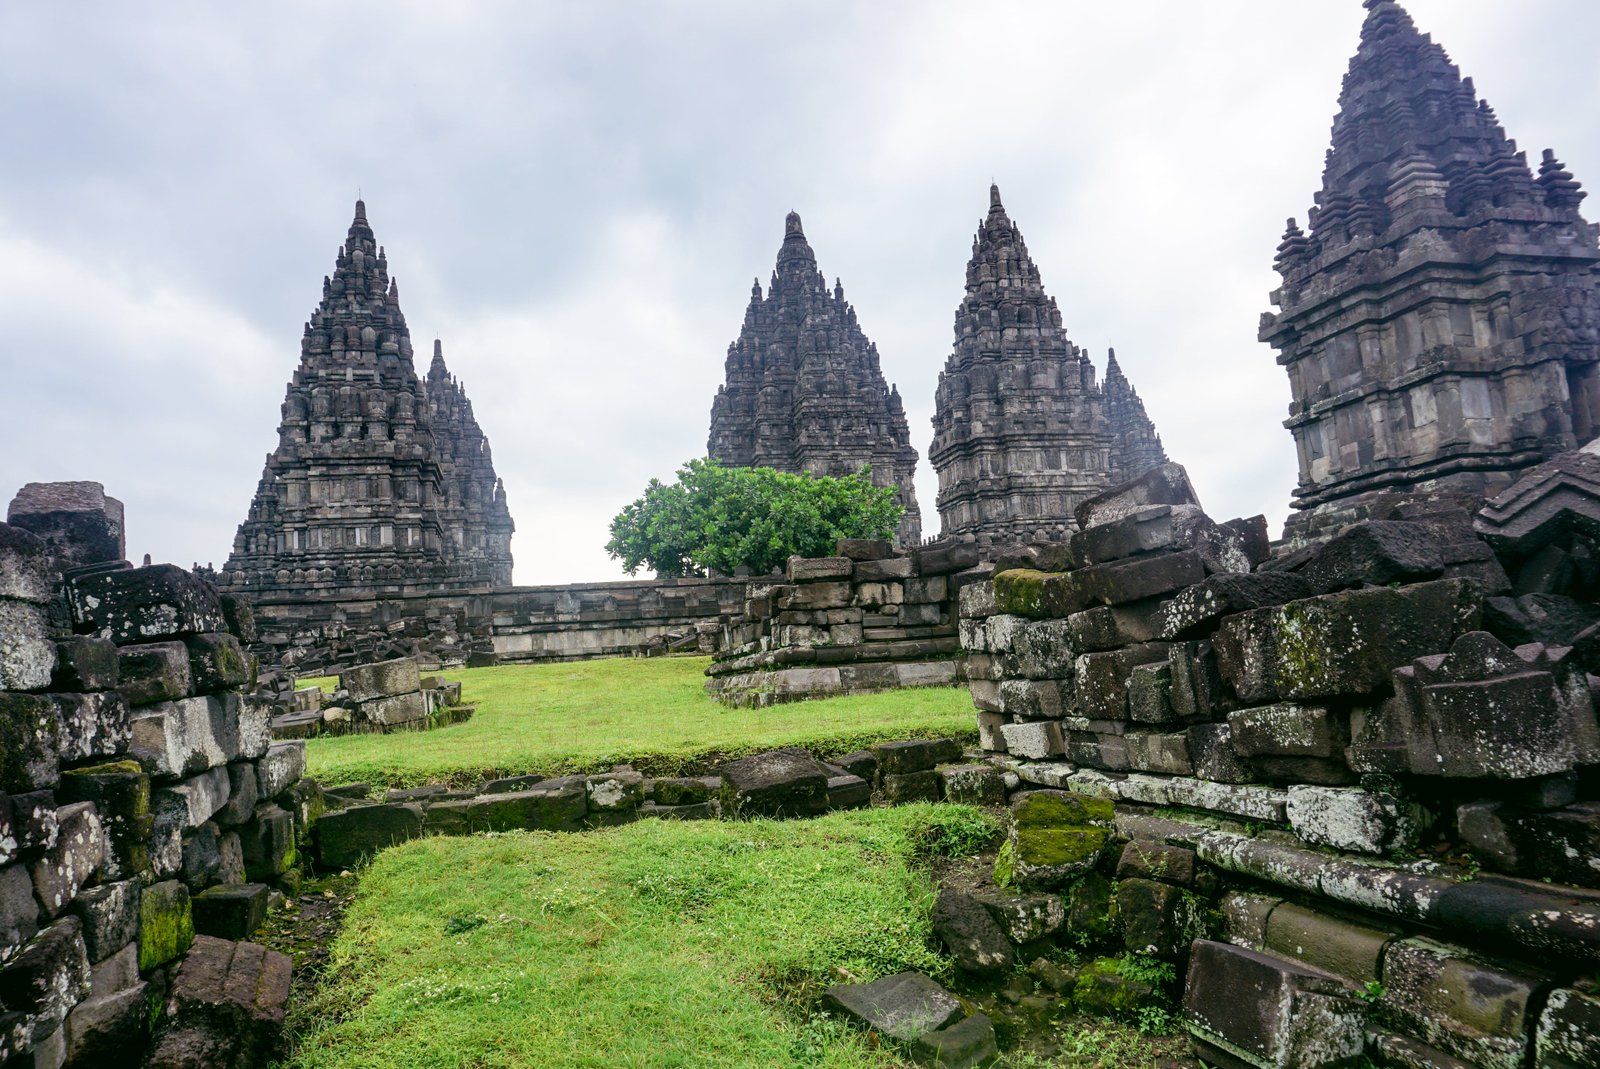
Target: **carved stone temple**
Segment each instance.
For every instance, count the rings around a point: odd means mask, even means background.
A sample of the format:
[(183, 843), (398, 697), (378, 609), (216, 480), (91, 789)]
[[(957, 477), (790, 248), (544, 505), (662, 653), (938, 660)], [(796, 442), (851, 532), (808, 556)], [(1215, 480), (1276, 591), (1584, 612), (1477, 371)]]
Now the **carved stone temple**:
[(866, 338), (839, 282), (829, 288), (803, 231), (799, 214), (790, 212), (767, 294), (756, 280), (740, 334), (728, 348), (724, 385), (719, 388), (711, 410), (708, 456), (731, 466), (756, 466), (828, 476), (852, 474), (869, 464), (874, 484), (898, 487), (896, 501), (906, 509), (896, 535), (901, 546), (914, 546), (921, 541), (921, 517), (912, 482), (917, 461), (900, 395), (883, 377), (875, 345)]
[(1168, 460), (1142, 402), (1111, 353), (1103, 389), (1087, 353), (1068, 340), (1055, 299), (1047, 294), (1018, 227), (1009, 219), (996, 187), (991, 187), (988, 217), (980, 223), (966, 275), (966, 294), (955, 315), (955, 347), (938, 379), (931, 460), (939, 478), (938, 503), (944, 538), (971, 538), (987, 546), (1060, 539), (1076, 528), (1072, 512), (1079, 502)]
[(1397, 2), (1366, 0), (1368, 13), (1341, 92), (1322, 183), (1304, 233), (1291, 218), (1275, 262), (1284, 284), (1271, 297), (1280, 311), (1263, 315), (1259, 337), (1276, 348), (1292, 384), (1289, 427), (1298, 450), (1299, 478), (1286, 535), (1294, 543), (1364, 516), (1372, 492), (1397, 489), (1491, 495), (1511, 484), (1516, 472), (1594, 437), (1600, 413), (1600, 295), (1596, 289), (1597, 230), (1579, 215), (1580, 186), (1547, 149), (1536, 176), (1471, 83)]
[(508, 586), (511, 579), (510, 539), (513, 531), (502, 482), (495, 475), (489, 446), (461, 384), (449, 374), (438, 342), (426, 380), (415, 372), (410, 334), (399, 305), (399, 290), (359, 201), (332, 276), (324, 279), (322, 300), (304, 329), (299, 367), (288, 385), (276, 449), (269, 455), (246, 519), (240, 526), (219, 580), (246, 593), (278, 593), (400, 582), (434, 588)]

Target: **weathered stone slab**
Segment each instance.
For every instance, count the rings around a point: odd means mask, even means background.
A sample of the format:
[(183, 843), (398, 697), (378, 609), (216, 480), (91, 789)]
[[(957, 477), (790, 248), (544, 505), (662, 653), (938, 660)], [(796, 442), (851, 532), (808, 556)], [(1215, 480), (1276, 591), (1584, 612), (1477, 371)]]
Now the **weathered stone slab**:
[(28, 1017), (30, 1032), (26, 1045), (35, 1043), (52, 1033), (65, 1019), (70, 1009), (90, 992), (90, 967), (81, 936), (81, 925), (77, 917), (64, 917), (34, 936), (0, 971), (0, 1005)]
[(274, 803), (260, 803), (250, 821), (240, 827), (238, 831), (246, 877), (252, 881), (265, 882), (273, 881), (298, 863), (293, 815)]
[(103, 859), (104, 839), (102, 826), (93, 803), (79, 802), (59, 808), (55, 816), (59, 830), (54, 844), (30, 867), (35, 894), (47, 917), (57, 917), (70, 906), (82, 887), (98, 870)]
[(1012, 823), (1006, 843), (996, 861), (996, 883), (1025, 890), (1054, 890), (1094, 867), (1107, 843), (1114, 814), (1111, 802), (1060, 791), (1043, 790), (1023, 793), (1012, 802)]
[(122, 643), (149, 642), (208, 632), (223, 632), (227, 626), (215, 587), (176, 565), (164, 564), (125, 570), (104, 572), (76, 577), (67, 586), (76, 630)]
[(1350, 788), (1291, 785), (1288, 789), (1287, 816), (1293, 830), (1304, 841), (1341, 850), (1382, 855), (1412, 846), (1418, 829), (1410, 807), (1391, 795)]
[(945, 1069), (973, 1069), (990, 1064), (999, 1054), (994, 1028), (990, 1018), (983, 1014), (974, 1014), (946, 1027), (921, 1036), (912, 1043), (912, 1056), (921, 1063)]
[(1025, 946), (1056, 935), (1066, 927), (1066, 909), (1061, 896), (1054, 894), (1039, 894), (1017, 895), (987, 894), (976, 897), (978, 902), (988, 911), (1009, 941), (1019, 946)]
[[(279, 1052), (290, 991), (292, 961), (285, 955), (251, 943), (198, 936), (174, 979), (170, 1000), (175, 1010), (168, 1037), (192, 1029), (211, 1034), (231, 1055), (231, 1060), (219, 1064), (249, 1065), (264, 1064)], [(163, 1059), (171, 1057), (165, 1038), (152, 1060), (153, 1065), (168, 1065)]]
[(1358, 986), (1379, 982), (1384, 952), (1397, 937), (1395, 933), (1333, 917), (1292, 903), (1283, 903), (1274, 908), (1266, 922), (1264, 937), (1265, 949), (1284, 955), (1339, 976)]
[(913, 972), (903, 972), (866, 984), (837, 984), (826, 989), (825, 1000), (838, 1010), (886, 1036), (903, 1043), (910, 1043), (919, 1037), (953, 1024), (964, 1014), (959, 1000), (926, 976)]
[(305, 744), (303, 739), (273, 743), (256, 767), (259, 798), (275, 798), (304, 776), (306, 764)]
[(139, 969), (144, 973), (177, 958), (188, 950), (194, 938), (189, 891), (180, 881), (170, 880), (148, 886), (143, 890), (140, 901), (139, 946)]
[(119, 661), (118, 648), (108, 640), (84, 635), (57, 641), (57, 663), (51, 686), (54, 691), (96, 691), (113, 689), (119, 684)]
[(136, 878), (101, 885), (81, 891), (73, 903), (73, 911), (82, 921), (82, 934), (90, 963), (97, 964), (116, 954), (137, 938), (143, 885)]
[(209, 633), (186, 638), (185, 643), (190, 662), (190, 675), (195, 693), (207, 693), (226, 688), (253, 684), (255, 680), (254, 661), (245, 652), (234, 635), (226, 633)]
[(940, 766), (937, 770), (943, 784), (943, 795), (949, 802), (978, 805), (1000, 805), (1005, 803), (1007, 794), (1004, 775), (998, 768), (986, 763)]
[(1406, 1029), (1434, 1045), (1485, 1069), (1516, 1069), (1522, 1064), (1535, 1023), (1528, 1011), (1546, 985), (1545, 981), (1492, 966), (1457, 949), (1419, 937), (1396, 942), (1383, 957), (1383, 1008)]
[(60, 576), (46, 543), (27, 529), (0, 522), (0, 598), (45, 605), (51, 601)]
[(340, 687), (348, 692), (350, 701), (361, 702), (418, 692), (421, 688), (420, 673), (416, 660), (412, 658), (397, 658), (348, 668), (339, 674)]
[(315, 832), (319, 865), (325, 870), (336, 870), (356, 865), (361, 859), (389, 846), (421, 836), (423, 808), (417, 803), (358, 806), (329, 812), (318, 821)]
[(122, 502), (106, 495), (101, 483), (86, 481), (64, 481), (47, 483), (27, 483), (15, 496), (8, 507), (7, 522), (36, 536), (45, 542), (50, 552), (69, 567), (121, 560), (125, 557), (124, 508)]
[(1185, 987), (1184, 1017), (1201, 1056), (1209, 1064), (1240, 1069), (1317, 1069), (1355, 1063), (1364, 1048), (1364, 1011), (1340, 981), (1331, 974), (1267, 954), (1208, 940), (1198, 940), (1193, 944)]
[(875, 745), (869, 749), (877, 763), (878, 772), (886, 774), (896, 774), (926, 771), (935, 768), (938, 764), (958, 759), (961, 753), (961, 746), (956, 740), (947, 738), (934, 740), (909, 740)]
[(134, 707), (187, 697), (191, 694), (192, 682), (188, 650), (181, 641), (141, 643), (117, 647), (119, 690)]
[(1066, 750), (1061, 722), (1057, 720), (1041, 720), (999, 724), (999, 731), (1003, 739), (1005, 752), (1032, 760), (1043, 760), (1063, 754)]
[(944, 945), (960, 969), (978, 975), (999, 975), (1009, 972), (1016, 962), (1011, 943), (989, 911), (974, 897), (946, 888), (940, 891), (935, 901), (932, 916), (933, 933)]
[(22, 691), (43, 689), (50, 684), (57, 662), (57, 650), (46, 613), (39, 605), (0, 598), (0, 690)]
[(1137, 478), (1084, 500), (1074, 509), (1079, 528), (1085, 530), (1122, 518), (1139, 509), (1155, 505), (1200, 505), (1183, 465), (1168, 463), (1152, 469)]
[(558, 831), (574, 831), (580, 829), (589, 813), (589, 795), (586, 777), (576, 775), (548, 779), (526, 790), (476, 798), (471, 801), (470, 816), (473, 831), (541, 830)]
[(1391, 672), (1419, 656), (1447, 651), (1458, 636), (1476, 628), (1480, 613), (1475, 585), (1466, 580), (1446, 579), (1398, 589), (1378, 588), (1343, 592), (1250, 611), (1227, 618), (1216, 633), (1215, 643), (1220, 671), (1242, 701), (1253, 703), (1362, 694), (1384, 687)]
[(229, 940), (248, 939), (265, 920), (268, 910), (269, 887), (260, 883), (246, 883), (236, 885), (211, 887), (194, 896), (191, 902), (194, 927), (197, 935)]
[(1535, 645), (1514, 652), (1483, 631), (1463, 635), (1444, 656), (1422, 657), (1393, 673), (1395, 696), (1366, 721), (1350, 752), (1360, 771), (1407, 772), (1429, 776), (1525, 779), (1562, 773), (1600, 758), (1600, 741), (1589, 687), (1567, 651), (1549, 651)]
[(1566, 987), (1550, 992), (1538, 1024), (1535, 1069), (1581, 1069), (1600, 1064), (1600, 997)]
[(55, 786), (59, 779), (60, 722), (59, 706), (49, 697), (0, 691), (0, 792), (18, 794)]
[(1224, 617), (1248, 610), (1279, 605), (1310, 597), (1317, 593), (1306, 580), (1290, 572), (1262, 572), (1250, 574), (1229, 574), (1213, 575), (1177, 593), (1162, 609), (1158, 637), (1165, 639), (1200, 637), (1210, 634)]

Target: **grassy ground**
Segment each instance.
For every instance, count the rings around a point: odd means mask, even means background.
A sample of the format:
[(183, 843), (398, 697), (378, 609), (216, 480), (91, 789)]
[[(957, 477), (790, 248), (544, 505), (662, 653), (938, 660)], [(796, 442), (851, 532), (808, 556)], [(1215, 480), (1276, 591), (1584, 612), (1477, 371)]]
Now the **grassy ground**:
[(419, 840), (382, 852), (365, 875), (331, 955), (329, 979), (312, 1004), (296, 1009), (302, 1033), (291, 1065), (299, 1069), (358, 1066), (368, 1069), (563, 1067), (857, 1067), (899, 1065), (857, 1031), (816, 1013), (821, 987), (846, 973), (864, 980), (913, 967), (942, 977), (949, 962), (930, 948), (929, 915), (933, 889), (924, 858), (975, 851), (995, 831), (993, 820), (966, 806), (920, 805), (835, 814), (809, 822), (642, 822), (609, 831), (570, 835), (531, 833)]
[(725, 708), (704, 694), (706, 658), (623, 658), (550, 665), (506, 666), (450, 671), (445, 678), (463, 682), (463, 700), (478, 705), (472, 721), (431, 731), (315, 739), (308, 746), (310, 773), (328, 785), (359, 781), (402, 787), (429, 782), (473, 782), (490, 775), (601, 770), (627, 760), (650, 774), (672, 774), (722, 756), (746, 754), (784, 746), (802, 746), (824, 755), (841, 754), (873, 742), (916, 737), (975, 737), (975, 719), (967, 688), (928, 688), (789, 704), (758, 710)]

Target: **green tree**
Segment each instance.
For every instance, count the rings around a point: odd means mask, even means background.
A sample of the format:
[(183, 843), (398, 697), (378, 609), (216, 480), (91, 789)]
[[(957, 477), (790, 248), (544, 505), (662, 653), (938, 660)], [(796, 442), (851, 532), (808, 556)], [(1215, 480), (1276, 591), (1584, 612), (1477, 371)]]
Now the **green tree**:
[(814, 557), (830, 555), (838, 538), (887, 538), (893, 533), (904, 509), (893, 501), (896, 488), (872, 485), (869, 468), (854, 476), (826, 477), (785, 473), (768, 468), (731, 468), (709, 459), (696, 459), (679, 468), (677, 481), (669, 485), (652, 478), (643, 495), (614, 517), (606, 550), (630, 575), (647, 565), (664, 578), (705, 575), (708, 569), (728, 573), (747, 565), (753, 574), (764, 574), (784, 565), (790, 555)]

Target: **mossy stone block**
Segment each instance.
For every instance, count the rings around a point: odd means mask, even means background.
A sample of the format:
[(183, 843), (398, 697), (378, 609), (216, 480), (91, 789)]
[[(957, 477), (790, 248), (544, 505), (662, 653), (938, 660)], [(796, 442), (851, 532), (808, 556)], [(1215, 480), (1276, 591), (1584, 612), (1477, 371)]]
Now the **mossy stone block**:
[(140, 905), (139, 967), (142, 973), (174, 960), (186, 952), (195, 938), (189, 892), (180, 881), (170, 880), (147, 887), (143, 892)]

